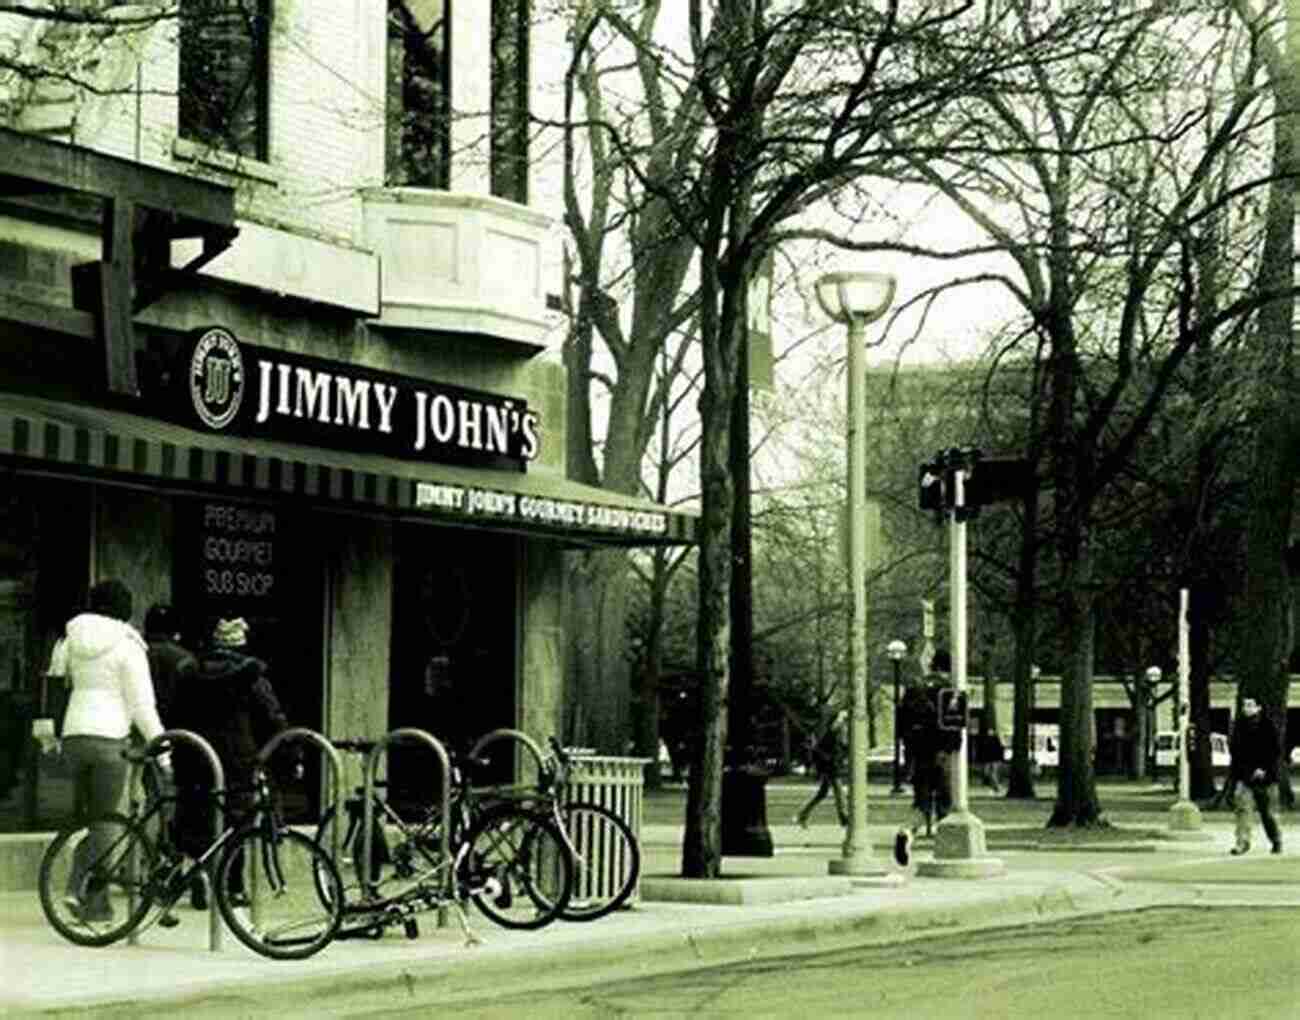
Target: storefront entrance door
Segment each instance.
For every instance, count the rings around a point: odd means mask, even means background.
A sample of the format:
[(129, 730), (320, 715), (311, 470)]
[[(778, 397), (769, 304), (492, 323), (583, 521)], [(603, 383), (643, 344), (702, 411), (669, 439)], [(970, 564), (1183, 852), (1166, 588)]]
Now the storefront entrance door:
[[(500, 535), (422, 526), (404, 526), (398, 529), (396, 551), (389, 728), (411, 726), (426, 730), (454, 751), (461, 751), (490, 729), (515, 726), (515, 653), (518, 629), (516, 541)], [(432, 767), (427, 750), (395, 750), (390, 757), (390, 783), (418, 799), (420, 790), (427, 790)], [(503, 763), (500, 779), (509, 776), (509, 763)]]

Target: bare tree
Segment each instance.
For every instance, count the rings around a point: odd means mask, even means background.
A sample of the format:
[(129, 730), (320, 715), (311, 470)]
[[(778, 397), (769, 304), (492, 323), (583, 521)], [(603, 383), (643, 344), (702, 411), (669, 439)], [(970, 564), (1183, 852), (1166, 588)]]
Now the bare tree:
[[(1300, 2), (1289, 0), (1258, 11), (1246, 0), (1237, 0), (1232, 4), (1264, 56), (1274, 107), (1271, 185), (1268, 194), (1264, 245), (1257, 276), (1259, 290), (1272, 298), (1260, 309), (1254, 329), (1258, 354), (1259, 418), (1248, 498), (1245, 613), (1252, 622), (1253, 637), (1243, 648), (1238, 695), (1256, 697), (1278, 726), (1285, 755), (1286, 710), (1292, 654), (1295, 642), (1291, 588), (1286, 555), (1292, 525), (1300, 436), (1300, 416), (1294, 402), (1295, 226), (1295, 183), (1300, 177)], [(1284, 799), (1293, 802), (1287, 768), (1282, 769)]]
[[(1116, 9), (1079, 5), (1057, 15), (1025, 1), (1011, 4), (1026, 49), (1023, 64), (984, 93), (953, 103), (934, 126), (932, 150), (912, 156), (914, 175), (955, 202), (1016, 265), (1004, 283), (1030, 316), (1029, 342), (1039, 345), (1045, 390), (1044, 449), (1051, 506), (1056, 608), (1065, 659), (1062, 672), (1062, 755), (1051, 825), (1090, 825), (1104, 822), (1093, 773), (1092, 686), (1098, 500), (1124, 469), (1188, 356), (1203, 339), (1254, 310), (1278, 288), (1243, 287), (1239, 278), (1209, 315), (1180, 329), (1166, 296), (1179, 291), (1180, 247), (1218, 209), (1245, 208), (1268, 183), (1269, 170), (1238, 165), (1230, 191), (1207, 198), (1205, 183), (1238, 153), (1236, 140), (1262, 127), (1256, 50), (1244, 47), (1240, 63), (1226, 79), (1203, 51), (1179, 38), (1223, 40), (1228, 29), (1196, 13), (1182, 15), (1172, 4)], [(1069, 67), (1047, 66), (1028, 44), (1044, 30), (1044, 22), (1072, 25), (1082, 46)]]

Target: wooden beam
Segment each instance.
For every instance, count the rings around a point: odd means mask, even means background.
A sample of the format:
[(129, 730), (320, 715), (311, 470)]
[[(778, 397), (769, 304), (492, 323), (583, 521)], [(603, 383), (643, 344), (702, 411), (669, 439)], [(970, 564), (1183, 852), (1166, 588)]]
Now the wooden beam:
[(50, 186), (126, 201), (175, 214), (179, 219), (222, 227), (233, 227), (235, 218), (233, 188), (18, 131), (0, 128), (0, 149), (4, 154), (4, 176), (10, 188), (15, 188), (15, 177), (31, 182), (32, 191), (48, 190)]
[(34, 301), (0, 289), (0, 322), (14, 323), (22, 328), (48, 331), (69, 336), (88, 344), (96, 338), (95, 316), (85, 311)]

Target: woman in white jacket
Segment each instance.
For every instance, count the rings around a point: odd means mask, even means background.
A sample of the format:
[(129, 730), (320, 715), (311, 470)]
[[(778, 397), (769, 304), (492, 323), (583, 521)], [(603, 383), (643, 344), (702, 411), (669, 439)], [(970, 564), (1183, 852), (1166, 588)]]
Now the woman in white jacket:
[[(49, 673), (67, 678), (72, 688), (62, 726), (63, 755), (74, 783), (74, 812), (78, 820), (89, 821), (117, 810), (125, 792), (129, 766), (123, 755), (133, 725), (148, 742), (164, 730), (155, 703), (145, 641), (130, 623), (133, 607), (132, 592), (119, 580), (106, 580), (94, 586), (89, 592), (88, 611), (75, 616), (67, 625), (64, 636), (55, 649)], [(83, 897), (81, 887), (86, 864), (97, 857), (113, 836), (106, 827), (91, 825), (89, 836), (77, 849), (68, 885), (68, 908), (86, 922), (108, 920), (113, 915), (106, 888)]]

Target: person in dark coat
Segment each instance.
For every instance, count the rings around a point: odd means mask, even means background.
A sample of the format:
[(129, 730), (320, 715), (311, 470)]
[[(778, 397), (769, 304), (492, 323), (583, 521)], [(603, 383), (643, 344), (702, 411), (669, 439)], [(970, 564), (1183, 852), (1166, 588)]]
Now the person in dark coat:
[[(157, 708), (164, 728), (175, 728), (175, 704), (177, 691), (186, 689), (193, 683), (197, 668), (195, 657), (180, 644), (180, 628), (176, 615), (171, 606), (156, 602), (147, 612), (145, 618), (145, 639), (147, 646), (147, 655)], [(146, 789), (152, 799), (163, 792), (157, 774), (152, 768), (146, 768), (143, 777)]]
[(1250, 791), (1250, 798), (1238, 794), (1234, 804), (1235, 826), (1235, 844), (1230, 852), (1236, 856), (1250, 851), (1253, 826), (1252, 807), (1258, 812), (1265, 832), (1270, 840), (1273, 854), (1281, 854), (1283, 849), (1281, 832), (1272, 810), (1273, 791), (1278, 779), (1278, 764), (1281, 751), (1277, 730), (1256, 699), (1248, 696), (1242, 699), (1240, 716), (1234, 721), (1230, 742), (1232, 779)]
[(171, 606), (164, 603), (155, 603), (145, 615), (145, 639), (148, 646), (147, 655), (159, 713), (165, 726), (172, 726), (173, 708), (178, 692), (186, 689), (193, 683), (197, 670), (196, 657), (181, 644), (181, 630), (177, 615)]
[[(269, 679), (267, 663), (245, 652), (249, 628), (244, 618), (220, 619), (214, 628), (211, 646), (197, 657), (196, 680), (177, 697), (179, 727), (194, 731), (210, 743), (222, 765), (226, 791), (226, 824), (237, 827), (251, 821), (252, 785), (260, 748), (274, 735), (289, 725)], [(175, 773), (179, 799), (176, 826), (178, 847), (197, 858), (211, 844), (211, 769), (204, 757), (189, 748), (177, 748)], [(206, 894), (197, 886), (191, 890), (192, 905), (197, 909), (206, 909)], [(230, 890), (237, 903), (247, 897), (241, 887)]]
[(838, 817), (841, 827), (848, 826), (848, 816), (840, 776), (844, 767), (846, 755), (848, 712), (840, 710), (813, 746), (811, 754), (813, 767), (820, 786), (794, 817), (794, 824), (806, 830), (812, 811), (828, 794), (833, 793)]
[(927, 835), (931, 835), (933, 823), (945, 817), (952, 807), (947, 768), (948, 753), (955, 749), (950, 742), (951, 733), (940, 730), (938, 716), (939, 689), (950, 683), (951, 660), (947, 650), (938, 649), (933, 656), (930, 673), (922, 681), (910, 685), (899, 702), (899, 721), (913, 789), (913, 816), (910, 823), (902, 825), (895, 837), (894, 856), (899, 866), (906, 866), (910, 861), (912, 841), (923, 825)]

